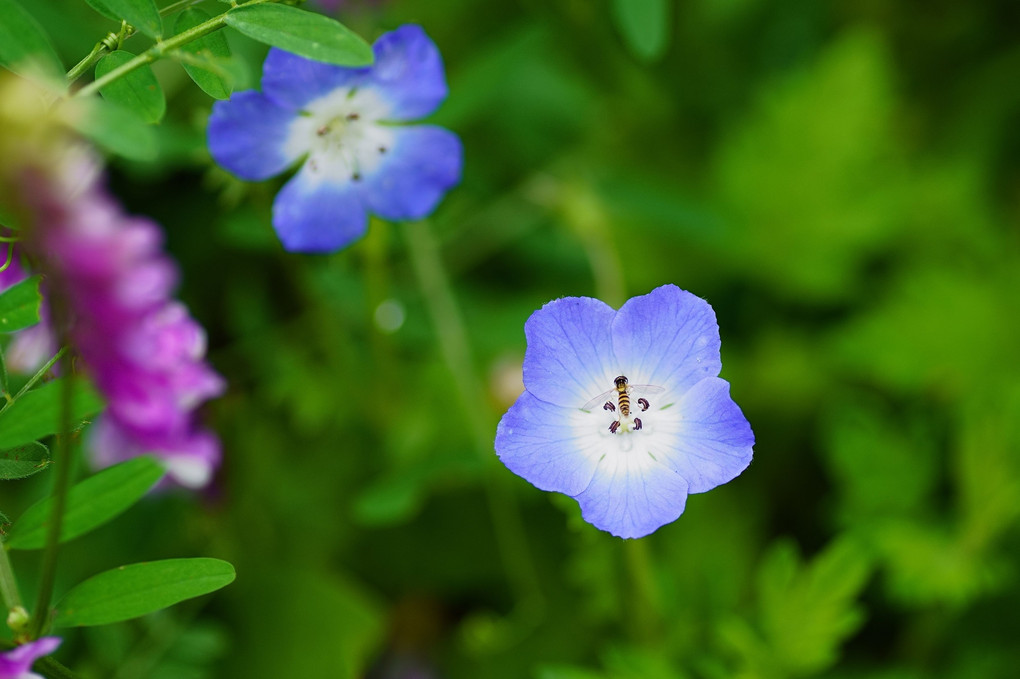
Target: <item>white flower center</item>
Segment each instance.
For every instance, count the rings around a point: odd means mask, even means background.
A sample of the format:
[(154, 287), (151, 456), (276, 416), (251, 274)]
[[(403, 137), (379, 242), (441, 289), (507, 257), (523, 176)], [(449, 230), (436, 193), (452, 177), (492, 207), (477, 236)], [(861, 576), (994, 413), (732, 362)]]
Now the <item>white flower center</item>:
[(306, 170), (314, 177), (333, 183), (356, 182), (375, 171), (393, 146), (395, 135), (393, 129), (380, 123), (387, 112), (387, 105), (369, 89), (338, 88), (331, 93), (309, 103), (299, 117), (291, 123), (284, 151), (293, 156), (307, 155)]
[(654, 447), (658, 425), (663, 418), (660, 413), (672, 405), (671, 400), (667, 401), (663, 388), (652, 385), (630, 385), (625, 376), (619, 376), (614, 388), (595, 397), (582, 407), (582, 411), (587, 411), (586, 426), (596, 428), (600, 441), (611, 450), (630, 451), (636, 442), (640, 442), (644, 448)]

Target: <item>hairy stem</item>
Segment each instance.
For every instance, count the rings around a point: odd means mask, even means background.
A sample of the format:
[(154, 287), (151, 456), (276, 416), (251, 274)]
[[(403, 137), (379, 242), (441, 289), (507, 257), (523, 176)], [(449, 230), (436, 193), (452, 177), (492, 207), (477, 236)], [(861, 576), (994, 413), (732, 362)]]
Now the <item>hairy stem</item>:
[[(70, 378), (71, 368), (70, 354), (64, 351), (61, 362), (62, 373), (66, 376), (62, 383), (59, 423), (55, 458), (56, 474), (52, 495), (54, 502), (48, 529), (43, 559), (38, 596), (32, 613), (31, 630), (31, 638), (38, 638), (46, 628), (49, 620), (49, 611), (55, 579), (61, 529), (71, 477), (71, 412), (74, 383)], [(59, 324), (60, 314), (54, 314)]]
[(5, 614), (14, 608), (22, 605), (14, 574), (9, 559), (6, 548), (0, 545), (0, 600), (3, 603)]
[[(486, 400), (483, 388), (474, 370), (467, 333), (433, 236), (427, 222), (408, 224), (406, 231), (411, 260), (446, 363), (453, 376), (455, 387), (462, 402), (478, 453), (488, 461), (495, 459), (492, 449), (492, 434), (480, 407)], [(536, 573), (515, 499), (491, 472), (487, 472), (485, 490), (494, 525), (498, 548), (510, 582), (523, 602), (534, 608), (536, 616), (544, 605)]]
[[(73, 93), (73, 97), (84, 97), (94, 94), (111, 83), (116, 81), (143, 66), (153, 62), (184, 45), (189, 43), (224, 27), (226, 12), (210, 19), (173, 37), (160, 41), (144, 52)], [(281, 1), (279, 0), (251, 0), (238, 6), (242, 7)]]

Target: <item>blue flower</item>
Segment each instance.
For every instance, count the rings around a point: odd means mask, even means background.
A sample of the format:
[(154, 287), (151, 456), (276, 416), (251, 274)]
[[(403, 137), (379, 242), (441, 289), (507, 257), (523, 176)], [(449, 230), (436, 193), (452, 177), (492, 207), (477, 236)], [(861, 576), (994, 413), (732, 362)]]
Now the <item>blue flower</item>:
[(457, 135), (433, 125), (398, 126), (391, 123), (415, 120), (433, 112), (448, 94), (439, 51), (420, 26), (406, 25), (381, 36), (374, 45), (375, 63), (369, 68), (348, 68), (312, 61), (275, 48), (271, 49), (263, 66), (262, 91), (238, 91), (228, 101), (216, 102), (208, 124), (208, 140), (211, 154), (219, 164), (243, 180), (264, 180), (280, 173), (304, 157), (304, 164), (275, 197), (272, 222), (286, 250), (301, 252), (331, 252), (346, 246), (364, 234), (369, 212), (390, 220), (419, 220), (432, 212), (446, 192), (460, 181), (463, 149)]
[(671, 284), (629, 300), (617, 311), (595, 298), (573, 297), (552, 301), (533, 314), (525, 325), (527, 348), (522, 371), (526, 390), (499, 422), (495, 442), (496, 453), (509, 469), (542, 490), (564, 493), (578, 500), (585, 521), (622, 538), (640, 538), (677, 519), (684, 511), (687, 494), (704, 492), (735, 478), (750, 464), (754, 437), (748, 422), (729, 394), (729, 384), (718, 377), (721, 368), (719, 331), (714, 312), (707, 302)]

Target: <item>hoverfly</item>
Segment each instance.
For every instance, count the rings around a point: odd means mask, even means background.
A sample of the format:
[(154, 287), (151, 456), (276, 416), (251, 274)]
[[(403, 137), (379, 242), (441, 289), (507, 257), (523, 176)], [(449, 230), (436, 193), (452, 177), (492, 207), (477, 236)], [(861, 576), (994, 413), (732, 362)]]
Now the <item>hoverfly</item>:
[[(630, 385), (627, 377), (622, 375), (614, 379), (615, 387), (595, 397), (586, 403), (581, 409), (589, 412), (602, 401), (604, 411), (615, 412), (617, 407), (610, 398), (616, 392), (619, 411), (619, 416), (610, 426), (610, 433), (616, 433), (622, 421), (630, 419), (631, 395), (649, 395), (662, 393), (665, 388), (652, 385)], [(638, 406), (642, 412), (648, 409), (650, 405), (646, 398), (642, 397), (637, 399)], [(635, 430), (640, 430), (642, 426), (641, 420), (635, 417), (633, 421)]]

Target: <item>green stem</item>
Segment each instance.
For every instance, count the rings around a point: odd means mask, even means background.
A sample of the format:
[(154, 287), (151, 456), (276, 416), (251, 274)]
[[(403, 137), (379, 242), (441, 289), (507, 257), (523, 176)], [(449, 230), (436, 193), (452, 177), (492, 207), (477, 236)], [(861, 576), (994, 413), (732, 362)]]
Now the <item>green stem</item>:
[(12, 609), (23, 605), (20, 596), (14, 574), (8, 557), (7, 550), (4, 546), (0, 545), (0, 601), (3, 602), (5, 614)]
[(92, 67), (109, 49), (106, 43), (101, 41), (95, 45), (91, 52), (66, 73), (66, 79), (68, 83), (73, 83)]
[(647, 643), (659, 641), (661, 630), (661, 610), (652, 562), (646, 541), (639, 539), (625, 540), (623, 547), (630, 587), (632, 591), (630, 617), (633, 622), (629, 626), (639, 641)]
[[(406, 230), (411, 261), (436, 332), (444, 359), (454, 379), (455, 387), (463, 404), (478, 453), (487, 461), (494, 460), (491, 432), (481, 407), (487, 400), (481, 384), (475, 373), (465, 327), (428, 223), (424, 221), (407, 225)], [(533, 607), (536, 617), (543, 607), (541, 591), (515, 498), (499, 480), (487, 474), (485, 487), (488, 504), (493, 519), (497, 544), (509, 580), (523, 602)]]
[[(60, 536), (71, 478), (71, 413), (74, 382), (70, 377), (72, 367), (69, 353), (64, 352), (61, 361), (62, 373), (66, 376), (62, 383), (60, 410), (60, 425), (55, 454), (56, 474), (53, 491), (53, 508), (49, 524), (43, 559), (38, 596), (32, 613), (31, 634), (32, 639), (40, 637), (49, 622), (50, 606), (55, 579)], [(59, 324), (62, 315), (55, 312), (54, 316)]]
[[(75, 97), (84, 97), (94, 94), (111, 83), (116, 81), (141, 67), (157, 60), (167, 53), (224, 27), (226, 12), (210, 19), (173, 37), (158, 42), (146, 51), (81, 88), (70, 96)], [(281, 1), (279, 0), (251, 0), (238, 6), (244, 7)]]
[(1, 411), (8, 407), (31, 389), (53, 366), (59, 359), (65, 355), (67, 347), (63, 347), (33, 375), (19, 391), (5, 404), (0, 409)]

